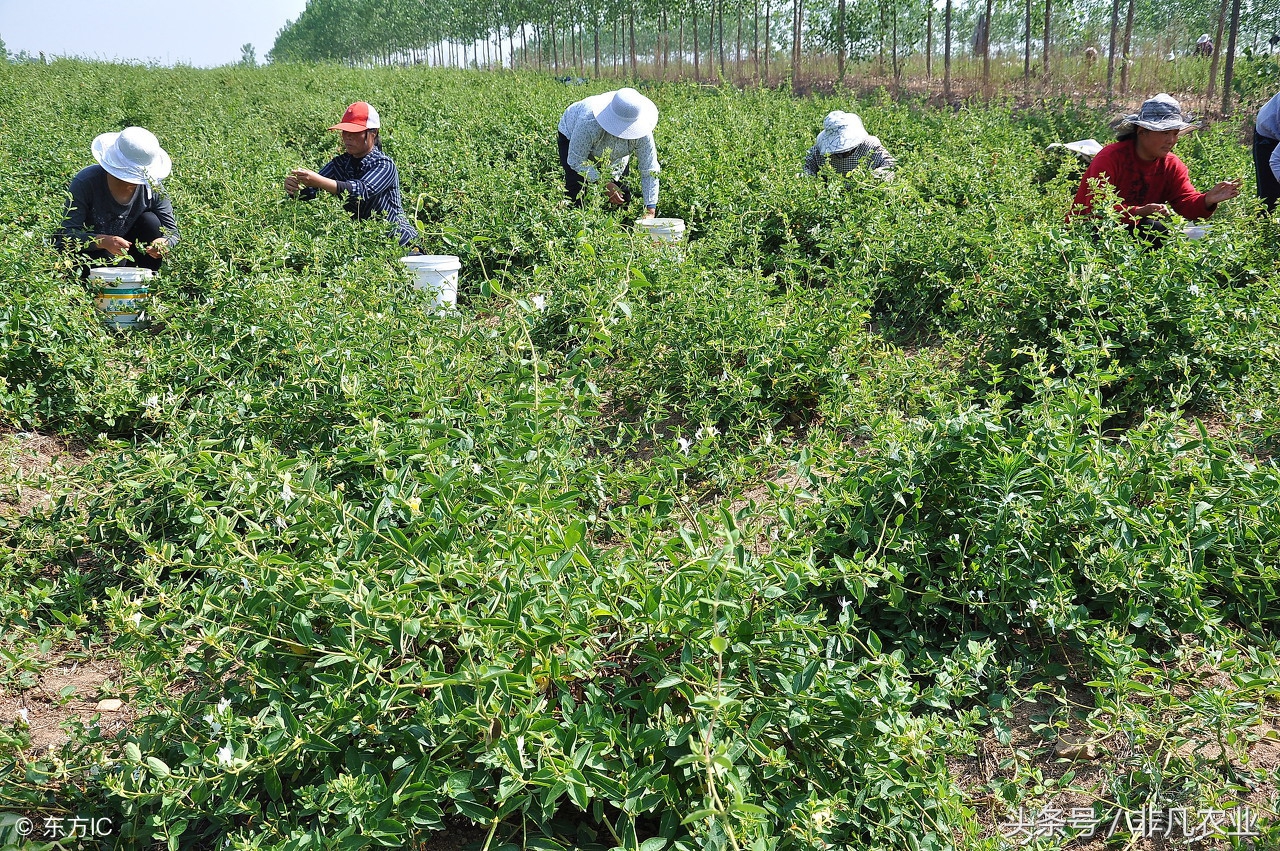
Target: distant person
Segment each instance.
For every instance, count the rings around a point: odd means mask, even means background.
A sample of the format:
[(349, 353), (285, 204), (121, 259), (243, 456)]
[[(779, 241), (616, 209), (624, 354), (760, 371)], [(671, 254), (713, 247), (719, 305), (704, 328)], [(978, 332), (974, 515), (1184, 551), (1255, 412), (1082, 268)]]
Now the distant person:
[(1280, 197), (1280, 151), (1276, 148), (1280, 137), (1280, 94), (1276, 94), (1264, 105), (1257, 115), (1252, 149), (1258, 195), (1267, 205), (1269, 209), (1274, 210)]
[(1181, 133), (1194, 126), (1185, 119), (1177, 100), (1163, 92), (1143, 103), (1137, 113), (1126, 116), (1114, 124), (1118, 140), (1106, 146), (1093, 158), (1082, 179), (1069, 216), (1091, 213), (1095, 193), (1099, 184), (1110, 183), (1120, 200), (1116, 207), (1130, 229), (1143, 233), (1158, 243), (1169, 230), (1163, 221), (1174, 212), (1189, 220), (1199, 220), (1211, 216), (1219, 204), (1239, 195), (1241, 180), (1222, 181), (1203, 194), (1191, 184), (1186, 166), (1172, 151)]
[(330, 127), (330, 131), (340, 131), (345, 152), (329, 161), (318, 173), (302, 168), (293, 170), (286, 178), (284, 184), (289, 195), (311, 200), (321, 191), (344, 197), (344, 208), (358, 221), (378, 216), (386, 219), (392, 226), (388, 234), (403, 246), (409, 246), (418, 239), (417, 229), (409, 221), (403, 210), (397, 169), (393, 161), (382, 151), (380, 141), (380, 118), (376, 110), (366, 102), (355, 102), (348, 107), (340, 122)]
[(1098, 51), (1093, 45), (1085, 48), (1084, 53), (1084, 57), (1087, 65), (1092, 66), (1097, 62), (1098, 56)]
[(1206, 33), (1200, 36), (1195, 45), (1194, 50), (1194, 55), (1200, 57), (1211, 57), (1214, 50), (1214, 45), (1209, 35)]
[(155, 135), (142, 127), (128, 127), (121, 131), (101, 134), (91, 143), (91, 152), (97, 163), (79, 171), (71, 181), (62, 229), (54, 241), (61, 247), (69, 247), (89, 258), (82, 272), (87, 276), (90, 266), (105, 263), (159, 270), (168, 251), (177, 244), (180, 236), (170, 199), (162, 192), (161, 183), (171, 173), (172, 159), (161, 147)]
[(878, 138), (868, 134), (858, 115), (837, 110), (831, 112), (824, 118), (822, 130), (805, 157), (804, 169), (807, 174), (817, 176), (824, 163), (829, 163), (834, 170), (842, 174), (848, 174), (860, 166), (866, 166), (873, 174), (883, 179), (892, 179), (896, 161), (887, 151)]
[(632, 156), (636, 158), (644, 207), (643, 218), (653, 218), (656, 214), (659, 192), (659, 166), (653, 134), (660, 113), (653, 102), (632, 88), (624, 88), (616, 91), (588, 97), (569, 106), (558, 123), (558, 146), (567, 197), (579, 206), (585, 204), (585, 182), (597, 182), (602, 178), (601, 168), (607, 169), (610, 175), (603, 188), (610, 203), (619, 208), (629, 204), (632, 197), (631, 189), (619, 183), (628, 171)]

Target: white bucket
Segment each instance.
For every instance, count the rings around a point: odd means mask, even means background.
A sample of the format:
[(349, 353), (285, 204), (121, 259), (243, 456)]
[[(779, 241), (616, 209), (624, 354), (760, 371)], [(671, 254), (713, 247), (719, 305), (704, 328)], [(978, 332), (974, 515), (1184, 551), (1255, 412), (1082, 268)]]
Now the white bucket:
[(638, 218), (635, 223), (640, 230), (648, 233), (655, 243), (680, 243), (684, 241), (685, 224), (683, 220), (678, 218), (655, 218)]
[(1184, 234), (1187, 238), (1195, 240), (1202, 239), (1208, 234), (1212, 226), (1204, 225), (1186, 225), (1183, 230)]
[(459, 272), (461, 265), (459, 257), (451, 255), (412, 255), (401, 258), (401, 262), (415, 275), (414, 289), (429, 291), (432, 295), (431, 311), (436, 311), (456, 308)]
[(95, 306), (104, 323), (111, 327), (121, 329), (139, 329), (147, 327), (149, 322), (144, 312), (149, 298), (149, 282), (153, 276), (152, 270), (133, 267), (97, 267), (90, 270), (89, 277), (95, 301)]

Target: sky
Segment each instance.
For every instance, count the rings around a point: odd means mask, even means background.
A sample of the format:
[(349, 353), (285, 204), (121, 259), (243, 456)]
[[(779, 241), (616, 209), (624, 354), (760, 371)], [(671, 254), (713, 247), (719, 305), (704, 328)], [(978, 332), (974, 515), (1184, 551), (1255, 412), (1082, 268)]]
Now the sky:
[(122, 61), (211, 67), (239, 62), (243, 43), (253, 43), (258, 63), (264, 62), (280, 28), (301, 14), (307, 0), (80, 0), (0, 0), (0, 38), (9, 52), (81, 57), (106, 61)]

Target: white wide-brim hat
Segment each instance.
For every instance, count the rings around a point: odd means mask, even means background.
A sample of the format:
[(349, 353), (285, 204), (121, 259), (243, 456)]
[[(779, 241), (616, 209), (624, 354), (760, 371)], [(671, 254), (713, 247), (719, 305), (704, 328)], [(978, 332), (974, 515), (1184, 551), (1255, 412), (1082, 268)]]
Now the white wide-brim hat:
[(632, 88), (623, 88), (614, 92), (598, 96), (589, 100), (592, 110), (597, 122), (607, 133), (622, 139), (639, 139), (652, 133), (658, 121), (659, 111), (652, 101)]
[(816, 140), (816, 145), (820, 154), (827, 155), (849, 151), (867, 142), (869, 137), (859, 116), (855, 114), (837, 110), (831, 112), (824, 118), (823, 127)]
[(94, 158), (109, 174), (127, 183), (136, 184), (158, 183), (168, 177), (172, 168), (172, 159), (161, 147), (155, 135), (144, 128), (134, 126), (117, 133), (104, 133), (94, 139), (91, 147)]
[(1187, 121), (1177, 100), (1166, 93), (1161, 93), (1144, 102), (1137, 113), (1125, 116), (1117, 121), (1113, 126), (1118, 135), (1137, 127), (1141, 127), (1158, 132), (1162, 132), (1175, 129), (1182, 130), (1196, 126), (1192, 122)]

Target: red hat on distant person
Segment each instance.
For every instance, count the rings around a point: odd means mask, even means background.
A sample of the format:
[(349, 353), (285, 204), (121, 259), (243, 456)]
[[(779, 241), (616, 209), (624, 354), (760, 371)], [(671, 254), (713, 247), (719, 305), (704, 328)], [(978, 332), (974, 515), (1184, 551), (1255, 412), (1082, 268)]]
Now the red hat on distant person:
[(361, 101), (353, 103), (349, 106), (343, 115), (340, 123), (333, 125), (328, 129), (336, 131), (361, 132), (371, 129), (379, 129), (380, 123), (378, 112), (369, 103)]

